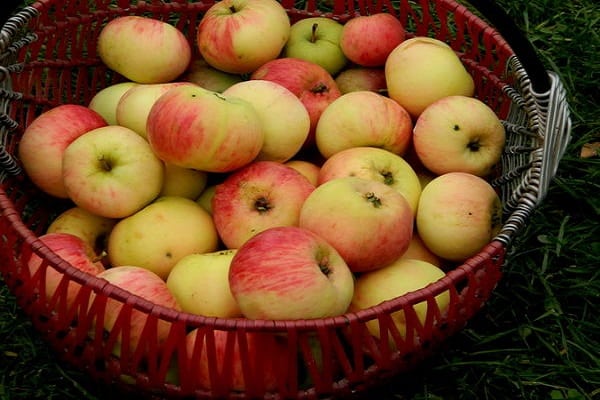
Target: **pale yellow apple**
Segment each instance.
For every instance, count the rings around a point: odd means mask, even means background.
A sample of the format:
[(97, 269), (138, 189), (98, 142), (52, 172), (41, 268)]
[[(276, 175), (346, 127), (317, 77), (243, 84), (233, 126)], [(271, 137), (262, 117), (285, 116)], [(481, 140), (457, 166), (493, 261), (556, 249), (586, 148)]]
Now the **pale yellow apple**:
[(434, 38), (419, 36), (404, 40), (389, 55), (385, 64), (385, 73), (389, 97), (396, 101), (405, 108), (413, 117), (417, 117), (428, 105), (441, 98), (451, 95), (458, 95), (473, 96), (475, 87), (474, 80), (452, 48), (444, 42)]
[[(444, 271), (430, 263), (422, 260), (401, 258), (396, 261), (382, 268), (362, 274), (356, 279), (354, 296), (349, 309), (354, 312), (371, 307), (392, 299), (423, 288), (437, 281), (445, 276)], [(402, 337), (406, 337), (406, 316), (404, 310), (398, 310), (391, 315), (395, 326)], [(426, 301), (415, 304), (413, 307), (420, 323), (424, 324), (427, 318), (427, 314), (431, 312), (437, 312), (429, 309)], [(447, 309), (450, 299), (449, 291), (444, 291), (435, 297), (439, 313), (441, 314)], [(366, 323), (369, 332), (374, 336), (379, 338), (381, 334), (379, 321), (375, 319)], [(391, 348), (395, 347), (394, 340), (389, 332)]]
[(235, 84), (224, 91), (222, 95), (243, 99), (252, 105), (259, 115), (264, 133), (264, 142), (255, 160), (284, 162), (292, 158), (301, 149), (309, 134), (310, 126), (310, 118), (307, 109), (296, 95), (284, 86), (272, 81), (254, 79)]
[(181, 307), (183, 311), (199, 315), (227, 318), (239, 317), (242, 315), (237, 303), (230, 291), (229, 282), (229, 268), (231, 261), (237, 250), (230, 249), (221, 251), (200, 254), (196, 253), (185, 256), (174, 265), (167, 279), (167, 285)]
[(109, 125), (117, 125), (116, 113), (117, 105), (124, 93), (137, 84), (137, 83), (129, 81), (114, 84), (106, 87), (97, 92), (92, 98), (88, 104), (88, 107), (97, 112), (104, 118)]
[(289, 160), (284, 164), (296, 170), (306, 177), (315, 187), (318, 183), (318, 178), (320, 167), (316, 164), (312, 162), (303, 160)]
[(443, 266), (443, 260), (428, 249), (423, 241), (419, 236), (418, 232), (414, 232), (410, 242), (408, 248), (401, 258), (408, 259), (415, 259), (425, 261), (430, 263), (440, 268), (444, 267)]
[(117, 105), (115, 116), (117, 124), (129, 128), (145, 138), (147, 137), (146, 126), (146, 121), (151, 108), (155, 101), (163, 94), (170, 89), (177, 86), (186, 84), (191, 86), (196, 84), (189, 82), (168, 82), (170, 83), (139, 84), (131, 88), (124, 93)]
[(48, 227), (46, 233), (69, 233), (80, 238), (88, 244), (90, 248), (94, 249), (96, 255), (101, 256), (106, 248), (106, 241), (110, 232), (118, 220), (117, 219), (100, 216), (92, 213), (80, 207), (74, 206), (64, 211), (55, 218)]
[(201, 205), (208, 213), (212, 215), (212, 199), (214, 195), (216, 189), (216, 185), (210, 185), (205, 188), (197, 199), (197, 203)]
[(492, 186), (485, 180), (475, 175), (461, 172), (451, 172), (437, 177), (427, 184), (421, 194), (416, 220), (417, 229), (421, 238), (427, 247), (436, 255), (444, 259), (457, 262), (461, 262), (476, 254), (498, 234), (502, 223), (502, 206), (500, 198)]
[(170, 163), (165, 163), (165, 172), (163, 186), (158, 196), (176, 196), (188, 198), (194, 200), (198, 198), (205, 188), (207, 183), (208, 175), (205, 171), (194, 170), (190, 168), (180, 167)]
[(186, 198), (173, 196), (161, 197), (134, 214), (119, 221), (110, 233), (108, 243), (108, 255), (111, 266), (134, 265), (148, 269), (166, 280), (172, 268), (180, 259), (189, 254), (217, 251), (218, 237), (214, 224), (210, 215), (196, 202)]

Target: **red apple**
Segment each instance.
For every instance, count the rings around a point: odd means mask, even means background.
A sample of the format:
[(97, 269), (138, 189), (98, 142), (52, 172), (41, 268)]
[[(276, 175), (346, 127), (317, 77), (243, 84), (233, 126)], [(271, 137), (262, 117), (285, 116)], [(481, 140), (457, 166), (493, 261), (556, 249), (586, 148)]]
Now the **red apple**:
[(335, 80), (342, 94), (355, 91), (368, 90), (381, 94), (385, 94), (387, 91), (387, 85), (385, 77), (385, 70), (381, 68), (354, 67), (343, 70), (336, 76)]
[(204, 15), (198, 26), (196, 39), (199, 50), (203, 58), (212, 66), (225, 72), (239, 74), (250, 73), (263, 64), (278, 57), (290, 35), (290, 21), (286, 11), (277, 0), (223, 0), (213, 4)]
[(296, 58), (285, 57), (273, 60), (266, 63), (260, 67), (251, 75), (251, 79), (259, 79), (273, 81), (285, 87), (297, 96), (302, 102), (308, 111), (310, 118), (310, 131), (304, 145), (306, 147), (313, 144), (316, 126), (319, 119), (326, 107), (336, 99), (342, 95), (333, 77), (322, 67), (316, 63)]
[(251, 237), (260, 232), (272, 227), (281, 226), (293, 226), (298, 224), (298, 217), (302, 204), (315, 187), (300, 173), (292, 168), (280, 163), (272, 161), (256, 161), (237, 171), (216, 187), (212, 200), (212, 214), (215, 225), (221, 239), (228, 248), (238, 248)]
[[(81, 238), (73, 234), (60, 232), (55, 232), (51, 233), (47, 233), (39, 237), (39, 240), (57, 255), (77, 269), (92, 275), (96, 275), (103, 271), (104, 267), (101, 261), (97, 260), (93, 248)], [(54, 295), (62, 279), (68, 279), (63, 273), (58, 271), (51, 267), (47, 267), (45, 274), (45, 285), (46, 299), (50, 300)], [(32, 277), (38, 271), (43, 262), (42, 258), (33, 252), (30, 257), (25, 262)], [(68, 283), (66, 303), (69, 306), (73, 304), (82, 285), (72, 281)]]
[(413, 230), (414, 215), (410, 205), (400, 192), (380, 181), (350, 176), (330, 180), (317, 187), (305, 201), (300, 212), (299, 227), (310, 230), (325, 239), (339, 252), (353, 272), (362, 272), (383, 267), (398, 258), (407, 250)]
[(403, 26), (399, 20), (391, 14), (383, 12), (369, 15), (358, 16), (349, 20), (343, 27), (340, 38), (340, 47), (348, 59), (358, 65), (370, 67), (376, 67), (383, 66), (388, 56), (395, 47), (405, 40), (405, 31)]
[(229, 280), (231, 291), (242, 312), (246, 318), (283, 320), (321, 318), (343, 314), (349, 305), (353, 294), (353, 276), (348, 266), (334, 247), (321, 237), (309, 230), (291, 226), (268, 229), (254, 236), (239, 248), (230, 265)]
[(27, 126), (20, 141), (18, 152), (20, 160), (26, 173), (33, 183), (44, 192), (59, 198), (68, 198), (63, 182), (62, 173), (62, 159), (64, 151), (71, 142), (86, 132), (107, 125), (107, 123), (99, 113), (85, 106), (72, 104), (63, 104), (55, 107), (41, 114)]
[(149, 112), (146, 126), (149, 143), (157, 156), (164, 161), (181, 167), (190, 168), (208, 172), (228, 172), (239, 168), (251, 162), (260, 152), (265, 137), (260, 117), (252, 105), (244, 100), (207, 90), (195, 85), (182, 85), (170, 89), (156, 100)]

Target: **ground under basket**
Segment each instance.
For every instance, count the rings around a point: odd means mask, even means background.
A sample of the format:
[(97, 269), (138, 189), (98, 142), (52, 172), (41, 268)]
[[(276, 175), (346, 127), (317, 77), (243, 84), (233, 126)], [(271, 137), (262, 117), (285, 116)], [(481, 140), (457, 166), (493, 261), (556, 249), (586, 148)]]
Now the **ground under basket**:
[[(170, 21), (191, 38), (199, 20), (212, 3), (180, 0), (110, 1), (41, 0), (20, 10), (3, 25), (0, 34), (0, 274), (21, 307), (31, 318), (35, 327), (60, 357), (97, 379), (144, 394), (177, 398), (308, 398), (339, 397), (362, 391), (416, 365), (444, 340), (461, 329), (488, 300), (500, 278), (505, 253), (534, 208), (543, 199), (570, 137), (570, 118), (563, 87), (555, 72), (546, 72), (528, 43), (501, 10), (487, 0), (471, 1), (477, 10), (451, 0), (353, 0), (326, 2), (281, 0), (292, 21), (311, 16), (326, 16), (344, 22), (356, 16), (385, 11), (395, 14), (411, 34), (435, 37), (448, 43), (459, 55), (476, 82), (476, 95), (490, 105), (504, 121), (509, 139), (494, 184), (503, 199), (505, 222), (501, 233), (477, 255), (449, 271), (445, 277), (423, 289), (360, 312), (319, 320), (273, 321), (210, 318), (178, 312), (161, 307), (78, 270), (56, 256), (38, 240), (54, 216), (71, 205), (64, 201), (50, 198), (34, 187), (22, 171), (16, 151), (23, 131), (39, 113), (62, 103), (86, 104), (99, 89), (124, 79), (103, 67), (96, 54), (95, 40), (102, 26), (119, 15), (138, 14)], [(141, 312), (147, 316), (138, 347), (123, 346), (118, 357), (113, 353), (116, 340), (130, 336), (132, 315)], [(100, 328), (109, 300), (123, 304), (115, 329), (107, 333)], [(191, 348), (197, 358), (207, 354), (211, 389), (198, 384), (202, 369), (183, 356)], [(58, 270), (64, 276), (53, 298), (46, 301), (44, 279), (48, 269)], [(33, 252), (45, 261), (39, 273), (31, 276), (24, 264)], [(74, 305), (67, 306), (66, 289), (70, 281), (82, 285)], [(438, 309), (434, 296), (446, 291), (450, 293), (450, 304), (447, 310)], [(427, 301), (428, 311), (425, 323), (420, 323), (412, 306)], [(406, 332), (400, 331), (390, 318), (394, 312), (405, 312)], [(369, 335), (365, 325), (370, 321), (380, 325), (381, 340)], [(167, 326), (168, 336), (160, 346), (156, 340), (160, 326)], [(187, 348), (185, 339), (195, 329), (195, 341)], [(236, 373), (244, 377), (244, 388), (237, 385)], [(236, 367), (232, 361), (237, 352), (242, 362)]]

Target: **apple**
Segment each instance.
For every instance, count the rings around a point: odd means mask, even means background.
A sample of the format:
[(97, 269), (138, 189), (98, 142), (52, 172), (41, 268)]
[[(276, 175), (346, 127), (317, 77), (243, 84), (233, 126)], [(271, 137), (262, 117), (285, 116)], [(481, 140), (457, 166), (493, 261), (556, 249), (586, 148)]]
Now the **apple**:
[(276, 390), (281, 376), (286, 376), (290, 363), (287, 355), (288, 349), (281, 337), (269, 332), (248, 331), (243, 332), (216, 330), (211, 330), (196, 328), (186, 335), (186, 348), (188, 371), (191, 380), (201, 388), (205, 390), (217, 389), (213, 386), (216, 381), (230, 390), (240, 392), (261, 390), (270, 391)]
[(377, 67), (384, 66), (387, 58), (392, 51), (401, 43), (405, 40), (406, 33), (402, 24), (396, 17), (391, 14), (383, 12), (373, 14), (357, 16), (347, 21), (343, 26), (339, 40), (340, 46), (345, 56), (354, 63), (361, 66), (372, 67)]
[(405, 259), (415, 259), (428, 262), (440, 268), (444, 268), (444, 261), (439, 257), (429, 250), (417, 232), (413, 232), (413, 234), (407, 250), (401, 257)]
[(320, 166), (313, 162), (304, 160), (296, 159), (291, 159), (283, 164), (296, 170), (306, 177), (313, 186), (318, 186), (318, 178), (320, 170)]
[(430, 104), (443, 97), (455, 95), (473, 96), (475, 87), (473, 78), (466, 69), (458, 56), (450, 46), (438, 39), (420, 36), (403, 40), (389, 55), (384, 66), (389, 97), (401, 104), (415, 119)]
[(163, 185), (159, 193), (158, 197), (167, 196), (174, 196), (183, 197), (195, 200), (199, 197), (206, 187), (208, 179), (208, 175), (206, 172), (177, 166), (169, 163), (165, 163), (165, 170), (164, 174)]
[(342, 70), (335, 78), (335, 81), (341, 93), (344, 94), (349, 92), (369, 90), (383, 95), (387, 94), (387, 85), (385, 77), (385, 69), (376, 67), (370, 68), (358, 66)]
[[(168, 337), (171, 327), (171, 323), (158, 319), (155, 328), (156, 336), (149, 335), (146, 326), (148, 319), (148, 314), (134, 308), (130, 312), (130, 318), (125, 319), (119, 316), (124, 308), (124, 303), (109, 297), (106, 301), (106, 305), (103, 315), (103, 323), (104, 335), (110, 340), (116, 335), (115, 343), (112, 349), (113, 354), (119, 356), (123, 355), (123, 347), (127, 346), (128, 350), (127, 355), (135, 352), (138, 346), (149, 347), (160, 347)], [(181, 311), (180, 307), (164, 281), (150, 270), (136, 266), (120, 266), (107, 269), (96, 276), (132, 294), (157, 305)], [(94, 308), (98, 307), (95, 294), (92, 293), (89, 313), (95, 313)], [(123, 334), (125, 330), (129, 332), (129, 341), (124, 343)], [(94, 324), (90, 333), (93, 338), (98, 328)], [(156, 340), (156, 343), (147, 343), (151, 340)]]
[(196, 42), (201, 56), (213, 67), (228, 73), (243, 74), (251, 73), (265, 63), (279, 56), (290, 35), (290, 20), (284, 7), (277, 0), (223, 0), (213, 4), (206, 12), (200, 21), (197, 28)]
[(117, 125), (108, 125), (90, 131), (76, 139), (64, 149), (62, 175), (65, 188), (70, 199), (78, 206), (96, 215), (111, 218), (121, 218), (131, 215), (152, 201), (159, 193), (163, 184), (164, 174), (164, 163), (155, 156), (147, 141), (130, 129)]
[(439, 176), (432, 180), (423, 190), (420, 198), (416, 220), (417, 229), (421, 238), (428, 249), (441, 258), (452, 261), (461, 262), (475, 255), (499, 233), (502, 222), (502, 203), (494, 188), (484, 179), (472, 174), (461, 172), (451, 172)]
[[(53, 232), (41, 235), (38, 239), (54, 253), (75, 268), (91, 275), (96, 275), (104, 270), (103, 264), (97, 259), (93, 249), (89, 245), (88, 243), (79, 237), (69, 233), (63, 232)], [(67, 276), (50, 266), (45, 267), (45, 272), (41, 271), (42, 265), (48, 265), (41, 256), (33, 251), (24, 261), (32, 277), (38, 273), (44, 274), (42, 280), (44, 283), (45, 297), (47, 301), (51, 301), (56, 294), (60, 287), (65, 287), (60, 283), (64, 280), (70, 280)], [(70, 308), (75, 302), (81, 286), (78, 282), (69, 281), (66, 288), (57, 295), (63, 297), (66, 302), (67, 307)]]
[(116, 117), (116, 112), (117, 106), (122, 96), (131, 88), (138, 83), (127, 81), (110, 85), (98, 91), (88, 103), (88, 107), (101, 115), (109, 125), (114, 125), (118, 124)]
[(25, 172), (32, 182), (42, 191), (55, 197), (62, 198), (68, 197), (63, 181), (62, 172), (63, 154), (67, 146), (74, 140), (88, 131), (107, 125), (107, 123), (99, 113), (85, 106), (73, 104), (63, 104), (52, 108), (39, 115), (25, 128), (18, 147), (18, 156)]
[(198, 253), (212, 252), (217, 250), (218, 240), (216, 229), (210, 215), (195, 201), (181, 197), (169, 196), (171, 197), (160, 197), (134, 214), (122, 219), (115, 226), (108, 237), (108, 257), (112, 266), (135, 265), (150, 270), (162, 279), (166, 280), (172, 268), (180, 259), (189, 254)]
[[(445, 276), (444, 271), (432, 264), (421, 260), (401, 258), (382, 268), (362, 274), (356, 279), (354, 295), (349, 310), (354, 312), (375, 306), (381, 303), (424, 288)], [(403, 309), (391, 314), (392, 319), (401, 337), (406, 337), (407, 318)], [(429, 309), (427, 301), (423, 301), (412, 306), (420, 323), (424, 324), (428, 314), (437, 312)], [(435, 296), (435, 300), (439, 313), (443, 313), (448, 307), (450, 300), (449, 291), (445, 291)], [(365, 323), (371, 335), (381, 338), (380, 325), (376, 318)], [(390, 335), (390, 347), (395, 348), (395, 343), (392, 335)]]
[(212, 201), (212, 216), (217, 230), (221, 239), (227, 248), (238, 248), (250, 238), (256, 234), (269, 228), (279, 226), (297, 226), (300, 209), (305, 200), (315, 188), (304, 176), (297, 171), (280, 163), (272, 161), (256, 161), (233, 173), (217, 186)]
[(164, 161), (182, 167), (195, 169), (208, 172), (229, 172), (239, 168), (253, 161), (260, 151), (264, 141), (264, 133), (260, 116), (251, 104), (244, 100), (207, 90), (197, 86), (184, 85), (173, 88), (162, 95), (153, 105), (147, 119), (147, 138), (155, 154)]
[(186, 72), (181, 78), (182, 80), (194, 83), (206, 89), (220, 93), (232, 85), (243, 81), (242, 75), (228, 73), (217, 69), (211, 66), (204, 60), (202, 58), (193, 60)]
[(309, 134), (304, 144), (305, 148), (313, 146), (315, 138), (315, 131), (317, 123), (321, 115), (325, 108), (336, 99), (341, 96), (341, 94), (333, 77), (322, 67), (316, 63), (296, 58), (288, 57), (283, 57), (268, 62), (259, 67), (251, 76), (251, 79), (259, 79), (272, 81), (280, 84), (294, 93), (302, 102), (307, 109), (310, 117), (310, 129)]
[(310, 130), (310, 118), (307, 110), (299, 98), (284, 86), (272, 81), (255, 79), (241, 82), (233, 85), (224, 91), (224, 95), (245, 100), (251, 104), (257, 112), (262, 124), (264, 135), (263, 145), (255, 160), (263, 160), (284, 162), (290, 159), (299, 152), (307, 138)]
[(228, 278), (231, 261), (237, 249), (230, 249), (206, 253), (192, 253), (180, 259), (173, 267), (166, 281), (169, 289), (173, 294), (183, 311), (199, 315), (227, 318), (241, 317), (242, 315), (238, 305), (230, 291)]
[(489, 176), (500, 161), (506, 141), (504, 126), (499, 118), (489, 106), (482, 101), (473, 97), (457, 96), (445, 97), (432, 103), (419, 116), (415, 124), (413, 132), (413, 145), (416, 153), (423, 165), (435, 174), (440, 175), (448, 172), (461, 171), (484, 177)]
[(305, 201), (300, 211), (298, 226), (316, 233), (331, 244), (340, 254), (353, 272), (362, 272), (382, 267), (398, 258), (407, 250), (413, 230), (414, 218), (410, 205), (403, 195), (395, 189), (379, 181), (355, 177), (343, 177), (330, 180), (318, 186)]
[(52, 221), (46, 230), (46, 233), (69, 233), (82, 239), (94, 251), (97, 256), (102, 256), (106, 250), (106, 241), (110, 232), (116, 223), (116, 219), (96, 215), (80, 207), (74, 206), (62, 212), (56, 217)]
[(353, 275), (342, 257), (326, 240), (309, 230), (293, 226), (284, 226), (265, 230), (252, 237), (239, 248), (231, 262), (229, 273), (229, 280), (231, 291), (245, 317), (252, 319), (294, 320), (331, 317), (342, 314), (346, 311), (353, 294)]
[(408, 162), (398, 155), (384, 149), (373, 147), (352, 147), (334, 154), (323, 163), (319, 172), (317, 186), (333, 179), (350, 176), (374, 180), (381, 182), (396, 190), (403, 195), (408, 202), (415, 216), (421, 191), (421, 186), (417, 175)]
[(309, 17), (297, 21), (290, 27), (290, 36), (283, 50), (283, 57), (289, 57), (302, 59), (313, 62), (321, 66), (334, 76), (346, 65), (348, 61), (340, 46), (340, 38), (343, 26), (340, 22), (326, 17)]
[(113, 19), (106, 24), (100, 32), (97, 41), (97, 54), (106, 66), (133, 82), (142, 83), (164, 83), (172, 81), (181, 75), (187, 68), (191, 60), (191, 47), (185, 35), (175, 27), (166, 22), (148, 17), (129, 15), (125, 15)]
[(195, 201), (199, 204), (212, 216), (212, 199), (216, 190), (216, 184), (211, 184), (204, 189), (200, 195)]
[(115, 116), (118, 125), (126, 127), (134, 131), (144, 138), (147, 138), (147, 131), (146, 126), (148, 115), (154, 103), (159, 97), (170, 89), (177, 86), (184, 85), (193, 85), (189, 82), (168, 82), (170, 83), (139, 84), (124, 93), (117, 105)]
[(409, 146), (412, 135), (413, 124), (409, 113), (401, 106), (390, 98), (371, 91), (355, 91), (343, 95), (336, 99), (323, 111), (317, 124), (315, 137), (317, 148), (324, 158), (328, 158), (340, 151), (351, 147), (366, 146), (378, 147), (400, 155), (404, 154)]

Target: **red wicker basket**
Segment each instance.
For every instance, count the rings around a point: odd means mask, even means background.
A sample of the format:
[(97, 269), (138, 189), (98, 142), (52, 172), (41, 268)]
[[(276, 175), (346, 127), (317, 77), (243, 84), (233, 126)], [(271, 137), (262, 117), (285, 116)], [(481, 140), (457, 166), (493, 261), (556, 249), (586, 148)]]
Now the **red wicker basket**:
[[(331, 2), (281, 0), (292, 21), (311, 16), (326, 16), (343, 22), (358, 15), (386, 11), (395, 14), (412, 35), (432, 36), (447, 42), (457, 52), (476, 81), (476, 95), (492, 107), (504, 122), (509, 138), (498, 175), (492, 184), (501, 192), (506, 219), (501, 233), (477, 255), (449, 271), (445, 277), (425, 288), (362, 311), (325, 319), (278, 321), (210, 318), (168, 310), (76, 269), (50, 251), (38, 239), (54, 216), (69, 206), (68, 202), (48, 197), (35, 188), (22, 171), (16, 152), (23, 131), (39, 113), (62, 103), (86, 104), (99, 89), (123, 79), (99, 62), (94, 42), (104, 24), (114, 17), (130, 14), (144, 15), (169, 21), (193, 39), (195, 26), (213, 1), (161, 0), (136, 1), (114, 0), (88, 1), (64, 0), (41, 0), (14, 13), (0, 31), (0, 272), (3, 280), (35, 326), (60, 357), (99, 380), (150, 395), (173, 398), (305, 398), (340, 397), (366, 389), (416, 365), (448, 337), (461, 329), (489, 298), (501, 277), (505, 253), (515, 235), (527, 222), (529, 214), (544, 197), (570, 136), (570, 118), (563, 87), (555, 73), (545, 71), (529, 44), (500, 9), (487, 0), (471, 1), (478, 9), (450, 0), (336, 0)], [(198, 366), (186, 363), (185, 334), (198, 327), (195, 351), (208, 354), (212, 390), (198, 386)], [(112, 348), (118, 335), (128, 335), (133, 310), (145, 312), (147, 320), (138, 349), (122, 348), (120, 357), (113, 356)], [(93, 327), (101, 324), (108, 299), (124, 304), (117, 323), (112, 332), (96, 332)], [(47, 267), (63, 273), (62, 283), (50, 301), (44, 300), (44, 278)], [(282, 346), (261, 349), (260, 357), (253, 357), (247, 343), (254, 334), (273, 337)], [(232, 346), (239, 346), (245, 389), (232, 387)], [(45, 260), (41, 273), (31, 277), (23, 262), (34, 252)], [(156, 331), (159, 320), (170, 324), (170, 333), (163, 347), (156, 346)], [(74, 305), (67, 307), (65, 289), (71, 280), (82, 285)], [(390, 315), (401, 309), (406, 315), (406, 334), (401, 336)], [(215, 334), (226, 331), (226, 350), (222, 358), (216, 357)], [(424, 324), (419, 322), (412, 305), (428, 302), (428, 314)], [(442, 312), (437, 306), (434, 296), (449, 290), (450, 306)], [(376, 320), (382, 333), (381, 341), (367, 334), (366, 322)], [(276, 361), (275, 381), (266, 386), (262, 371)], [(388, 337), (396, 343), (391, 349)]]

